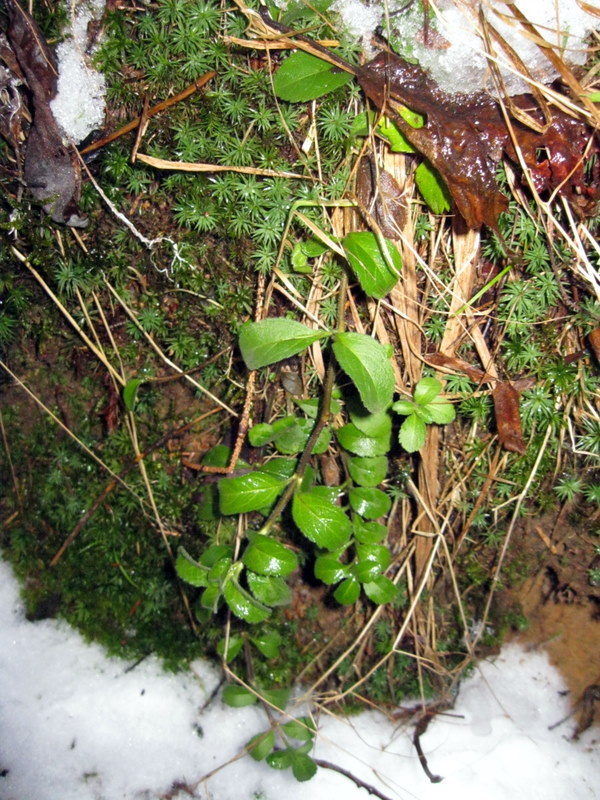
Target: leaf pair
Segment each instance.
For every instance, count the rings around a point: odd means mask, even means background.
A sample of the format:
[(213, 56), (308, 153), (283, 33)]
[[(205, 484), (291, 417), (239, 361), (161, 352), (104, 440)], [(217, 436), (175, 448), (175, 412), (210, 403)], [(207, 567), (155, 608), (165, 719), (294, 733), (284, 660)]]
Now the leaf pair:
[(270, 318), (256, 323), (247, 321), (241, 328), (239, 340), (240, 350), (249, 369), (255, 369), (272, 364), (297, 354), (316, 341), (333, 336), (333, 350), (337, 361), (356, 386), (364, 406), (371, 412), (381, 411), (391, 404), (394, 388), (394, 375), (391, 363), (391, 349), (364, 334), (341, 332), (334, 335), (330, 332), (316, 331), (296, 321), (283, 318)]

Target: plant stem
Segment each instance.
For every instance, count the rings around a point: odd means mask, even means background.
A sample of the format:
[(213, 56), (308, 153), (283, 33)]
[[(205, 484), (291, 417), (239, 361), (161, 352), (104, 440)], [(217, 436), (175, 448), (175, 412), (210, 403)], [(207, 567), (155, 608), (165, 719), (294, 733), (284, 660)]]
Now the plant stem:
[[(298, 463), (297, 469), (285, 490), (273, 508), (260, 532), (267, 535), (276, 520), (280, 515), (294, 493), (300, 487), (303, 477), (314, 447), (323, 429), (328, 422), (330, 417), (331, 398), (335, 374), (334, 362), (330, 359), (324, 382), (319, 415)], [(340, 281), (338, 298), (337, 321), (336, 331), (341, 333), (344, 329), (344, 315), (347, 284), (347, 276), (344, 272)]]

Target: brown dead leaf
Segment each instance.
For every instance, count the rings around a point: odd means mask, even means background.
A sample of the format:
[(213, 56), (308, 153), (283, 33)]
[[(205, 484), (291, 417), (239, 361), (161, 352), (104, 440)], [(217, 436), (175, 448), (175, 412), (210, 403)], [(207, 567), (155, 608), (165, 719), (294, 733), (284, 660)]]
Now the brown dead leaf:
[(81, 216), (77, 205), (81, 188), (81, 179), (79, 163), (73, 150), (64, 145), (56, 122), (50, 108), (50, 103), (56, 93), (57, 69), (55, 58), (35, 21), (17, 0), (6, 0), (9, 23), (7, 33), (10, 44), (26, 80), (31, 95), (33, 110), (33, 122), (27, 141), (24, 168), (24, 174), (27, 185), (34, 197), (41, 202), (44, 209), (55, 222), (81, 227), (87, 225), (87, 220)]
[(403, 194), (397, 182), (389, 172), (382, 168), (378, 168), (372, 155), (362, 157), (357, 171), (355, 192), (358, 203), (375, 221), (379, 227), (383, 235), (391, 239), (399, 239), (407, 221), (408, 207)]
[(433, 366), (446, 368), (463, 373), (473, 381), (479, 384), (484, 383), (490, 383), (496, 381), (495, 377), (484, 372), (480, 369), (473, 367), (466, 362), (453, 356), (449, 356), (441, 352), (427, 355), (427, 363)]
[(596, 328), (588, 334), (588, 341), (592, 349), (597, 360), (600, 362), (600, 328)]
[(535, 378), (525, 378), (514, 382), (504, 381), (498, 381), (495, 377), (485, 373), (481, 370), (473, 367), (460, 359), (439, 352), (428, 355), (427, 362), (431, 365), (451, 369), (465, 374), (472, 380), (480, 384), (484, 383), (495, 384), (492, 392), (498, 436), (501, 444), (506, 450), (522, 454), (526, 452), (526, 445), (522, 435), (522, 430), (519, 406), (519, 394), (535, 385)]
[(511, 382), (498, 382), (492, 393), (494, 404), (496, 424), (499, 439), (502, 446), (509, 451), (521, 454), (526, 453), (526, 445), (522, 433), (519, 405), (519, 394)]
[[(449, 95), (442, 91), (419, 66), (408, 63), (391, 53), (385, 51), (357, 71), (357, 77), (367, 96), (382, 110), (391, 117), (411, 144), (431, 162), (447, 184), (458, 211), (471, 229), (485, 224), (497, 230), (498, 214), (507, 208), (507, 201), (500, 191), (495, 178), (497, 165), (504, 154), (519, 167), (519, 157), (497, 101), (483, 93)], [(513, 99), (514, 106), (545, 128), (544, 132), (534, 131), (518, 120), (513, 120), (511, 128), (525, 166), (530, 172), (537, 192), (548, 195), (555, 191), (567, 199), (580, 216), (595, 213), (600, 195), (600, 167), (595, 166), (586, 174), (585, 167), (600, 150), (598, 135), (583, 123), (556, 109), (552, 109), (552, 120), (547, 126), (543, 113), (528, 94)], [(404, 105), (424, 116), (427, 122), (420, 128), (412, 128), (400, 115)]]

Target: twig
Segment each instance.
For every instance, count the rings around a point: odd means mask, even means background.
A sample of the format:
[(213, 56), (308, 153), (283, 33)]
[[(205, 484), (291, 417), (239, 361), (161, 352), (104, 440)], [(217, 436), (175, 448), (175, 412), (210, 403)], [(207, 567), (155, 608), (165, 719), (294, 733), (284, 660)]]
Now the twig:
[[(161, 102), (146, 111), (144, 119), (150, 119), (162, 111), (183, 100), (201, 88), (216, 75), (216, 72), (212, 71), (206, 73), (193, 83), (177, 94), (170, 98)], [(141, 116), (134, 119), (118, 130), (89, 145), (80, 151), (81, 156), (94, 151), (104, 146), (137, 128), (143, 120)]]
[[(244, 404), (240, 418), (238, 428), (236, 439), (228, 465), (225, 467), (221, 467), (205, 465), (200, 465), (199, 468), (202, 472), (222, 474), (231, 474), (234, 470), (238, 459), (248, 430), (256, 377), (256, 370), (252, 370), (248, 375), (246, 386), (246, 392)], [(265, 280), (264, 275), (261, 273), (258, 280), (254, 319), (257, 323), (262, 315), (262, 305), (264, 296)]]
[(352, 781), (358, 788), (365, 789), (369, 794), (373, 795), (381, 800), (390, 800), (390, 798), (382, 793), (376, 788), (357, 777), (347, 770), (326, 760), (318, 759), (313, 759), (314, 761), (319, 767), (331, 770), (337, 772)]
[(424, 772), (432, 783), (438, 783), (442, 781), (443, 777), (434, 774), (430, 771), (427, 760), (420, 743), (420, 737), (425, 733), (430, 722), (434, 715), (432, 712), (426, 711), (424, 715), (419, 719), (415, 727), (413, 738), (413, 744), (417, 752), (419, 760)]

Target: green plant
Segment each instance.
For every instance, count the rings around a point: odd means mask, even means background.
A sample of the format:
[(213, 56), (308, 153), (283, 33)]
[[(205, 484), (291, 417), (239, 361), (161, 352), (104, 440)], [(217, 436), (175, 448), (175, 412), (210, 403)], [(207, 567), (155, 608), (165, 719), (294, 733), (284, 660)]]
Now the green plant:
[(401, 400), (394, 403), (392, 407), (397, 413), (406, 417), (400, 429), (399, 437), (400, 443), (407, 452), (415, 452), (425, 445), (427, 425), (432, 423), (439, 424), (447, 424), (453, 421), (455, 417), (455, 411), (453, 406), (450, 402), (438, 399), (444, 387), (436, 378), (423, 378), (416, 384), (412, 400)]
[[(550, 223), (534, 202), (510, 197), (511, 182), (500, 165), (497, 180), (509, 203), (494, 232), (481, 230), (481, 258), (472, 262), (473, 293), (455, 313), (456, 275), (469, 268), (453, 245), (447, 188), (394, 122), (370, 108), (353, 77), (306, 53), (248, 55), (234, 42), (246, 37), (247, 17), (212, 0), (161, 0), (109, 11), (99, 61), (108, 77), (112, 120), (139, 117), (143, 95), (151, 106), (180, 92), (206, 71), (217, 72), (204, 88), (149, 119), (138, 152), (170, 161), (199, 162), (228, 170), (199, 174), (157, 169), (130, 159), (134, 133), (102, 149), (91, 169), (109, 198), (148, 237), (168, 237), (147, 251), (103, 206), (90, 182), (83, 186), (83, 204), (92, 220), (80, 243), (67, 231), (58, 232), (20, 197), (20, 174), (10, 179), (12, 156), (3, 175), (3, 229), (60, 299), (55, 307), (8, 244), (0, 245), (0, 341), (11, 372), (22, 376), (66, 429), (32, 421), (29, 410), (10, 401), (2, 409), (4, 471), (15, 474), (13, 492), (3, 500), (2, 546), (28, 581), (27, 602), (33, 614), (57, 596), (61, 614), (116, 653), (136, 658), (155, 651), (172, 667), (203, 652), (221, 660), (231, 680), (223, 696), (232, 706), (257, 701), (270, 710), (269, 727), (247, 746), (249, 753), (306, 780), (312, 773), (313, 724), (284, 710), (289, 688), (298, 678), (321, 698), (340, 697), (340, 707), (356, 710), (361, 698), (387, 705), (408, 693), (426, 697), (466, 665), (464, 618), (479, 619), (495, 581), (519, 579), (527, 565), (501, 565), (507, 520), (578, 497), (597, 505), (599, 489), (582, 471), (596, 467), (600, 449), (596, 409), (597, 369), (584, 338), (600, 324), (599, 304), (586, 280), (598, 262), (592, 243), (577, 240), (576, 259), (560, 237), (570, 223), (559, 207)], [(392, 153), (399, 155), (407, 213), (402, 237), (394, 243), (363, 218), (353, 193), (356, 159), (369, 153), (380, 171)], [(493, 382), (481, 382), (472, 370), (491, 368), (517, 387), (525, 452), (500, 452)], [(319, 40), (340, 39), (339, 54), (356, 64), (356, 48), (337, 27), (328, 3), (270, 12)], [(233, 449), (220, 444), (244, 426), (242, 387), (247, 370), (256, 371), (248, 443), (229, 477), (205, 479), (202, 469), (227, 468)], [(456, 357), (441, 383), (422, 369), (450, 331)], [(413, 639), (411, 614), (426, 601), (436, 641), (424, 629)], [(426, 118), (406, 108), (397, 113), (416, 129), (427, 124)], [(266, 287), (257, 322), (252, 322), (257, 278)], [(45, 568), (72, 533), (76, 536), (54, 568)], [(91, 350), (63, 313), (67, 311), (97, 350)], [(443, 577), (455, 568), (460, 598)], [(405, 10), (422, 16), (423, 3)]]

